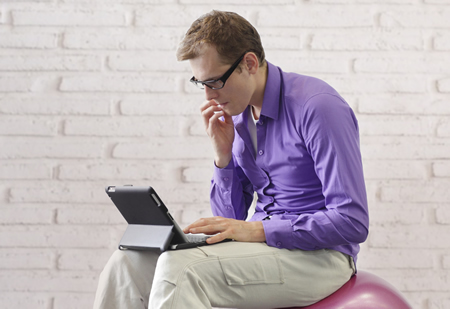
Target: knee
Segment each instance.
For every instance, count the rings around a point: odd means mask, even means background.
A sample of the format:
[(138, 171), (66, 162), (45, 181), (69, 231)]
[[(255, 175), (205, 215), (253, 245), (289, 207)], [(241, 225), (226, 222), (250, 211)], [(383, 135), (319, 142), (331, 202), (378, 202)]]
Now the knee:
[(126, 262), (128, 259), (125, 252), (120, 250), (116, 250), (111, 256), (107, 263), (106, 264), (102, 272), (102, 274), (106, 274), (114, 272), (116, 272), (118, 268), (121, 268), (128, 263)]
[(158, 279), (174, 283), (200, 259), (204, 259), (207, 258), (200, 250), (196, 249), (186, 249), (188, 250), (167, 251), (160, 255), (156, 265), (155, 279), (158, 278)]

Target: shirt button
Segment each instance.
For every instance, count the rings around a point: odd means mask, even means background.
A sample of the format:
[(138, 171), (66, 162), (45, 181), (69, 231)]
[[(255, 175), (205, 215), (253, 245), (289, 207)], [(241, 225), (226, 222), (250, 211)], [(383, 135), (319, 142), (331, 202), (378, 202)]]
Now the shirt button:
[(281, 247), (282, 243), (280, 241), (276, 243), (277, 247)]
[(228, 177), (224, 177), (223, 179), (224, 181), (228, 181), (230, 179)]
[(259, 150), (258, 154), (261, 155), (265, 154), (264, 153), (264, 151), (263, 150)]

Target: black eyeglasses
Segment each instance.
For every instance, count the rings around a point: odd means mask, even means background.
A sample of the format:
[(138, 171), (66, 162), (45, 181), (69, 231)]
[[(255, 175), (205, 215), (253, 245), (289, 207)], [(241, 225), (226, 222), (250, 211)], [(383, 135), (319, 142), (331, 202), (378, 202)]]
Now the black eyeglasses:
[(190, 82), (194, 84), (199, 88), (202, 89), (206, 86), (214, 90), (222, 89), (224, 86), (226, 81), (231, 75), (240, 63), (244, 57), (246, 55), (247, 51), (225, 72), (223, 76), (218, 79), (205, 81), (200, 81), (196, 80), (194, 76), (190, 79)]

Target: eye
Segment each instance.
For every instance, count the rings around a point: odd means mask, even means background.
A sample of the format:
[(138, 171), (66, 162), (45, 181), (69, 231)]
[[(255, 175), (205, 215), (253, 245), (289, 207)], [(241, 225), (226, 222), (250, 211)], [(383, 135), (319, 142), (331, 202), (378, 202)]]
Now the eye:
[(212, 81), (204, 83), (206, 84), (210, 87), (215, 88), (222, 88), (223, 86), (223, 82), (220, 80), (215, 80), (217, 81)]

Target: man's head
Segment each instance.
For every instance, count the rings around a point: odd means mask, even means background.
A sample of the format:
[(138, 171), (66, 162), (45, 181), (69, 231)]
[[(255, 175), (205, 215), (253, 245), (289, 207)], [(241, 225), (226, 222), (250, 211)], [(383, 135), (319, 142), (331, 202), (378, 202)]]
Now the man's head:
[(215, 47), (223, 64), (233, 64), (244, 52), (252, 51), (257, 57), (259, 62), (259, 66), (265, 65), (265, 55), (258, 32), (248, 21), (239, 15), (232, 12), (213, 11), (202, 16), (193, 23), (187, 32), (177, 51), (177, 57), (179, 61), (188, 60), (195, 58), (201, 55), (202, 49), (206, 43)]
[(181, 43), (177, 52), (178, 60), (189, 60), (193, 75), (191, 82), (204, 89), (206, 99), (222, 107), (224, 112), (229, 115), (237, 115), (243, 112), (249, 105), (262, 106), (263, 96), (267, 71), (264, 53), (258, 33), (249, 22), (237, 14), (229, 12), (214, 11), (201, 17), (194, 22)]

